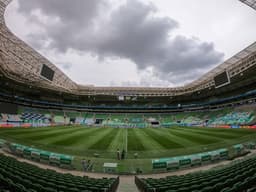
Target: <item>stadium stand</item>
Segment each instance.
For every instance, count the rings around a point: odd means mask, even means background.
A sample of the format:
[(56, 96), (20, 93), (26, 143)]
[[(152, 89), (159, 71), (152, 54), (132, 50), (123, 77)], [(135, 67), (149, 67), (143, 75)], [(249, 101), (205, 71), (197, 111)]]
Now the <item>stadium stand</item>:
[(56, 117), (55, 115), (53, 121), (55, 124), (64, 125), (62, 124), (67, 124), (68, 122), (68, 118), (67, 120), (64, 116), (60, 116), (56, 115)]
[(107, 113), (103, 114), (105, 113), (96, 113), (95, 115), (94, 113), (95, 124), (103, 125), (107, 124), (110, 118), (110, 114)]
[(84, 118), (82, 117), (76, 117), (75, 120), (75, 124), (78, 124), (79, 125), (84, 123)]
[(166, 113), (149, 113), (151, 114), (143, 113), (90, 113), (88, 112), (84, 114), (75, 111), (63, 112), (62, 110), (46, 111), (26, 108), (26, 110), (19, 110), (20, 114), (1, 114), (0, 122), (10, 122), (30, 123), (36, 126), (37, 124), (46, 126), (54, 124), (57, 125), (73, 124), (105, 126), (114, 127), (136, 127), (141, 128), (155, 126), (169, 127), (174, 125), (187, 126), (203, 126), (216, 127), (224, 125), (256, 125), (255, 115), (256, 107), (254, 104), (250, 105), (241, 105), (237, 107), (233, 107), (221, 109), (209, 110), (196, 111), (192, 112)]
[(110, 115), (110, 119), (109, 123), (127, 123), (127, 115), (125, 114), (112, 114)]
[(81, 117), (81, 113), (74, 111), (64, 111), (64, 116), (71, 118)]
[(140, 123), (144, 123), (145, 122), (143, 116), (143, 114), (128, 114), (127, 117), (127, 122), (130, 123), (136, 124)]
[(21, 118), (22, 119), (26, 122), (40, 121), (44, 121), (49, 120), (44, 116), (46, 115), (31, 113), (22, 113)]
[(20, 117), (20, 115), (8, 115), (8, 121), (11, 122), (21, 122), (22, 121)]
[(7, 122), (8, 120), (8, 115), (6, 114), (1, 114), (1, 121), (3, 122)]
[(164, 178), (158, 179), (146, 178), (148, 179), (143, 178), (135, 177), (135, 182), (137, 186), (141, 192), (151, 192), (155, 191), (160, 192), (193, 192), (191, 191), (200, 192), (235, 192), (240, 192), (248, 190), (252, 191), (255, 186), (256, 180), (256, 157), (248, 158), (249, 159), (240, 160), (232, 164), (225, 167), (207, 171), (203, 171), (180, 176), (171, 176)]
[(181, 121), (181, 124), (185, 124), (196, 125), (200, 125), (201, 124), (202, 125), (203, 124), (203, 120), (199, 118), (192, 116), (190, 116), (186, 118)]
[(10, 191), (28, 192), (26, 191), (35, 192), (39, 191), (48, 192), (55, 192), (59, 191), (68, 192), (78, 192), (82, 191), (87, 192), (115, 192), (118, 186), (119, 182), (119, 178), (109, 178), (95, 179), (84, 176), (85, 177), (74, 176), (70, 174), (64, 174), (58, 173), (54, 171), (42, 169), (27, 163), (20, 162), (11, 157), (8, 157), (0, 154), (0, 189), (4, 189)]
[(248, 112), (232, 112), (220, 117), (216, 117), (211, 119), (209, 123), (209, 124), (218, 125), (228, 125), (237, 124), (239, 125), (250, 124), (250, 122), (254, 119), (254, 115), (252, 113)]

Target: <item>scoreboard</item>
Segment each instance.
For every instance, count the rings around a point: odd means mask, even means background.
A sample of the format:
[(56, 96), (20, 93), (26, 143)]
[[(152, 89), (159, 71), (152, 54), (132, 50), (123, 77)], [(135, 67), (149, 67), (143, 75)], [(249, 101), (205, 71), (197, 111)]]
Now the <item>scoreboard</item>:
[(218, 75), (214, 77), (215, 87), (215, 88), (219, 88), (224, 86), (230, 84), (230, 79), (229, 75), (227, 71), (225, 71), (223, 72)]
[(49, 67), (47, 65), (43, 64), (41, 71), (41, 74), (40, 75), (50, 81), (53, 81), (54, 76), (55, 72)]

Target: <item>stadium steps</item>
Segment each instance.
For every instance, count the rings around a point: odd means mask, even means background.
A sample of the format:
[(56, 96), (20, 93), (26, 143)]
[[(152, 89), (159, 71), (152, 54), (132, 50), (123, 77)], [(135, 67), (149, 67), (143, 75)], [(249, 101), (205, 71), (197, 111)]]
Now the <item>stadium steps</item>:
[(117, 191), (120, 192), (139, 192), (137, 187), (134, 182), (134, 176), (121, 176), (120, 179), (120, 183)]

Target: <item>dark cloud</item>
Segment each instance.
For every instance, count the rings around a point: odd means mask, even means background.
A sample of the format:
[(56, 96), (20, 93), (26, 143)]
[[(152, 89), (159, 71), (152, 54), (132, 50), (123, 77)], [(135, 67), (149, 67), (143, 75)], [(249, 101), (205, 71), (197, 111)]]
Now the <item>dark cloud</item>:
[(196, 69), (203, 71), (221, 62), (224, 56), (223, 53), (216, 51), (213, 43), (203, 42), (195, 38), (188, 38), (184, 36), (172, 36), (172, 31), (178, 27), (178, 23), (171, 18), (154, 16), (157, 11), (155, 6), (151, 4), (145, 4), (137, 0), (127, 0), (126, 3), (113, 10), (107, 0), (77, 0), (73, 1), (67, 0), (19, 0), (20, 7), (19, 11), (31, 19), (32, 11), (38, 9), (45, 15), (57, 18), (58, 22), (54, 25), (45, 23), (41, 24), (45, 32), (38, 37), (34, 33), (29, 39), (37, 48), (42, 37), (47, 37), (50, 43), (48, 48), (54, 48), (61, 52), (65, 52), (70, 48), (81, 51), (92, 53), (103, 59), (107, 57), (120, 58), (128, 59), (136, 63), (138, 69), (143, 70), (152, 67), (158, 77), (165, 81), (175, 82), (174, 77), (183, 81), (189, 80), (196, 75), (201, 74)]
[(38, 9), (42, 11), (45, 15), (50, 16), (59, 17), (60, 20), (68, 25), (74, 25), (79, 26), (86, 25), (97, 15), (99, 6), (105, 4), (104, 0), (77, 0), (73, 1), (67, 0), (19, 0), (19, 11), (25, 14), (30, 14), (32, 10)]

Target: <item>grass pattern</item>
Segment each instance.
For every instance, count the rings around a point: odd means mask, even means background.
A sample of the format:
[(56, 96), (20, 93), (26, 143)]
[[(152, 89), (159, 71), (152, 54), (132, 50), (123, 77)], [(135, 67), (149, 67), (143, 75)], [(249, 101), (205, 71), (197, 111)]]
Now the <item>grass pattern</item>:
[(145, 148), (142, 143), (141, 140), (141, 139), (138, 135), (136, 129), (128, 129), (128, 150), (131, 151), (141, 151), (145, 150)]
[[(118, 148), (123, 149), (126, 145), (126, 139), (128, 144), (127, 148), (132, 154), (137, 151), (142, 154), (144, 153), (157, 155), (161, 156), (161, 152), (165, 154), (164, 151), (169, 151), (171, 155), (178, 151), (183, 150), (185, 154), (192, 146), (197, 152), (196, 147), (199, 151), (204, 146), (213, 144), (217, 147), (222, 147), (226, 144), (240, 142), (241, 138), (248, 136), (256, 136), (256, 131), (241, 129), (225, 129), (203, 128), (197, 128), (175, 127), (167, 129), (165, 128), (128, 129), (106, 128), (89, 128), (81, 126), (72, 126), (68, 127), (35, 128), (22, 129), (20, 128), (6, 129), (0, 129), (0, 138), (10, 139), (10, 140), (18, 143), (42, 147), (46, 150), (54, 149), (57, 152), (75, 154), (88, 154), (87, 150), (89, 151), (98, 152), (102, 154), (115, 152)], [(151, 155), (145, 155), (147, 158)], [(127, 132), (127, 138), (126, 135), (126, 130)]]

